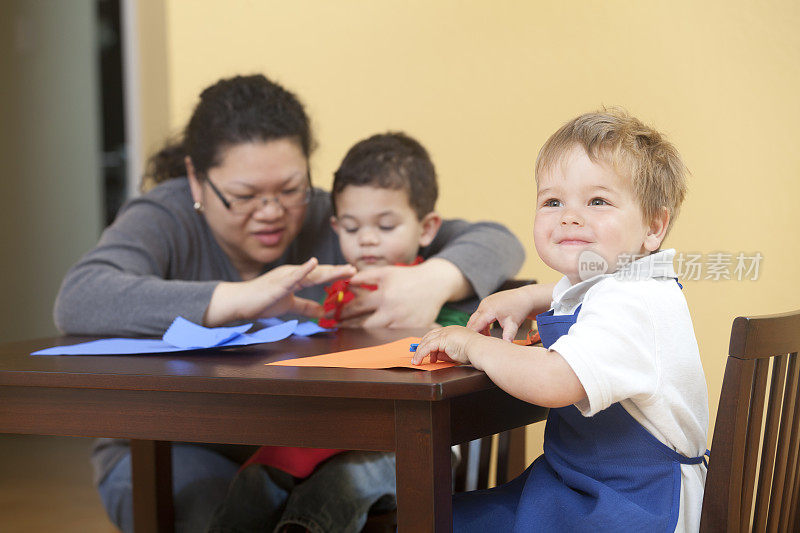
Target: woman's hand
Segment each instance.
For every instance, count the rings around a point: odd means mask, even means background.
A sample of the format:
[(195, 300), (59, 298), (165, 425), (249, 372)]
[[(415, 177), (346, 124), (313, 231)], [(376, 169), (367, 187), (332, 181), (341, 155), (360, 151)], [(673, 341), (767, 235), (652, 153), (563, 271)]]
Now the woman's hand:
[(416, 266), (386, 266), (362, 271), (352, 278), (351, 288), (358, 284), (368, 284), (377, 285), (378, 290), (372, 291), (355, 288), (356, 298), (343, 307), (340, 324), (343, 327), (432, 327), (442, 306), (447, 302), (464, 298), (471, 293), (471, 287), (456, 266), (444, 259), (433, 258)]
[(434, 363), (438, 361), (450, 361), (465, 364), (472, 364), (476, 368), (482, 370), (473, 357), (481, 351), (474, 349), (474, 344), (479, 343), (485, 338), (481, 335), (462, 326), (449, 326), (430, 331), (421, 340), (412, 359), (412, 364), (421, 364), (425, 356), (430, 356), (430, 362)]
[(290, 312), (316, 318), (321, 317), (323, 313), (322, 307), (319, 303), (303, 298), (296, 297), (293, 293), (303, 288), (354, 275), (357, 271), (351, 266), (319, 265), (315, 257), (300, 265), (284, 265), (273, 269), (252, 280), (241, 282), (221, 282), (215, 289), (205, 315), (204, 324), (210, 328), (235, 321), (276, 316)]
[(492, 294), (482, 300), (478, 308), (468, 321), (467, 327), (488, 336), (490, 326), (495, 320), (499, 323), (503, 332), (502, 339), (509, 341), (513, 340), (521, 324), (529, 315), (544, 311), (550, 306), (554, 284), (534, 284)]

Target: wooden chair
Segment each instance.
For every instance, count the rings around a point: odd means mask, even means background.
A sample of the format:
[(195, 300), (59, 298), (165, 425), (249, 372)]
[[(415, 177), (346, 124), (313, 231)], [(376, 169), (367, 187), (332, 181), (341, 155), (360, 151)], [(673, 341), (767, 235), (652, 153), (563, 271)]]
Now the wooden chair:
[(798, 381), (800, 377), (800, 363), (797, 352), (800, 347), (800, 310), (791, 313), (754, 317), (738, 317), (733, 322), (729, 350), (714, 433), (701, 517), (700, 532), (781, 531), (800, 531), (800, 514), (797, 509), (800, 498), (800, 466), (798, 456), (800, 448), (800, 400), (798, 396)]
[(490, 472), (492, 468), (491, 462), (493, 441), (496, 445), (496, 459), (494, 466), (496, 485), (500, 485), (522, 473), (526, 467), (525, 446), (525, 426), (497, 434), (496, 442), (491, 435), (461, 445), (461, 459), (454, 473), (454, 492), (461, 492), (479, 489), (485, 489), (490, 487)]

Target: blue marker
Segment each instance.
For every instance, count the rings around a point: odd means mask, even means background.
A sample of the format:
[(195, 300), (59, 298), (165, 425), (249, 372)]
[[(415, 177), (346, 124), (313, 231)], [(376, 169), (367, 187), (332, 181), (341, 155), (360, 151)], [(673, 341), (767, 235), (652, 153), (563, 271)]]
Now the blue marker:
[(409, 351), (411, 352), (415, 352), (417, 349), (419, 345), (419, 343), (411, 343)]

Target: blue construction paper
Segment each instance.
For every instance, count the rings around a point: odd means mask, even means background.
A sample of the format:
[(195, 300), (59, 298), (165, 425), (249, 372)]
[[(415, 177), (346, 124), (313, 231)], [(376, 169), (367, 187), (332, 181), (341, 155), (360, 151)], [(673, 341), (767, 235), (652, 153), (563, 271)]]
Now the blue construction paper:
[(160, 339), (141, 339), (119, 338), (109, 338), (66, 346), (58, 346), (34, 352), (30, 355), (85, 355), (142, 354), (183, 351), (186, 349), (173, 346)]
[(247, 345), (252, 344), (273, 342), (284, 339), (292, 335), (295, 331), (298, 324), (298, 320), (290, 320), (290, 321), (261, 329), (253, 333), (244, 334), (228, 342), (223, 346)]
[[(306, 321), (304, 322), (299, 322), (293, 334), (300, 336), (309, 336), (320, 333), (324, 333), (336, 331), (336, 328), (324, 328), (312, 321)], [(283, 323), (283, 321), (277, 318), (268, 318), (264, 319), (259, 319), (258, 322), (265, 326), (272, 326)]]
[(263, 326), (268, 327), (282, 324), (285, 322), (278, 318), (273, 317), (271, 318), (265, 318), (257, 319), (257, 323), (261, 324)]
[(302, 336), (310, 336), (319, 333), (323, 333), (336, 331), (336, 328), (324, 328), (320, 326), (316, 323), (311, 321), (307, 321), (299, 323), (294, 333), (295, 335)]
[(173, 346), (186, 349), (208, 348), (223, 345), (227, 342), (236, 338), (251, 328), (253, 324), (246, 324), (241, 326), (208, 328), (195, 324), (179, 316), (173, 322), (164, 334), (163, 339), (165, 342)]
[(234, 346), (241, 346), (273, 342), (287, 338), (293, 334), (306, 336), (321, 332), (331, 331), (311, 322), (298, 323), (298, 320), (283, 321), (279, 319), (263, 319), (258, 322), (266, 327), (252, 333), (244, 333), (252, 328), (253, 324), (230, 327), (207, 328), (193, 323), (181, 317), (177, 317), (165, 333), (162, 339), (143, 339), (121, 338), (102, 339), (68, 346), (58, 346), (34, 352), (31, 355), (124, 355), (179, 352), (183, 351)]

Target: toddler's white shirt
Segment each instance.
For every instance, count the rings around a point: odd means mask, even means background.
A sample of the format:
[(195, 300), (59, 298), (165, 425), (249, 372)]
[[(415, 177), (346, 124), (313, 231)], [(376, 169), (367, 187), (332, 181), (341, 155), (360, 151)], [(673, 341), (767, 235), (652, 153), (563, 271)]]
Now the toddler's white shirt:
[[(630, 263), (613, 274), (600, 275), (574, 285), (565, 277), (555, 286), (552, 306), (555, 315), (571, 314), (582, 304), (576, 323), (549, 348), (564, 357), (583, 385), (589, 399), (576, 405), (584, 416), (591, 416), (617, 402), (637, 421), (657, 439), (686, 457), (698, 457), (705, 452), (707, 443), (708, 411), (707, 387), (687, 303), (677, 282), (673, 266), (674, 250), (664, 250)], [(676, 531), (698, 531), (707, 468), (701, 465), (681, 465), (681, 504)]]

